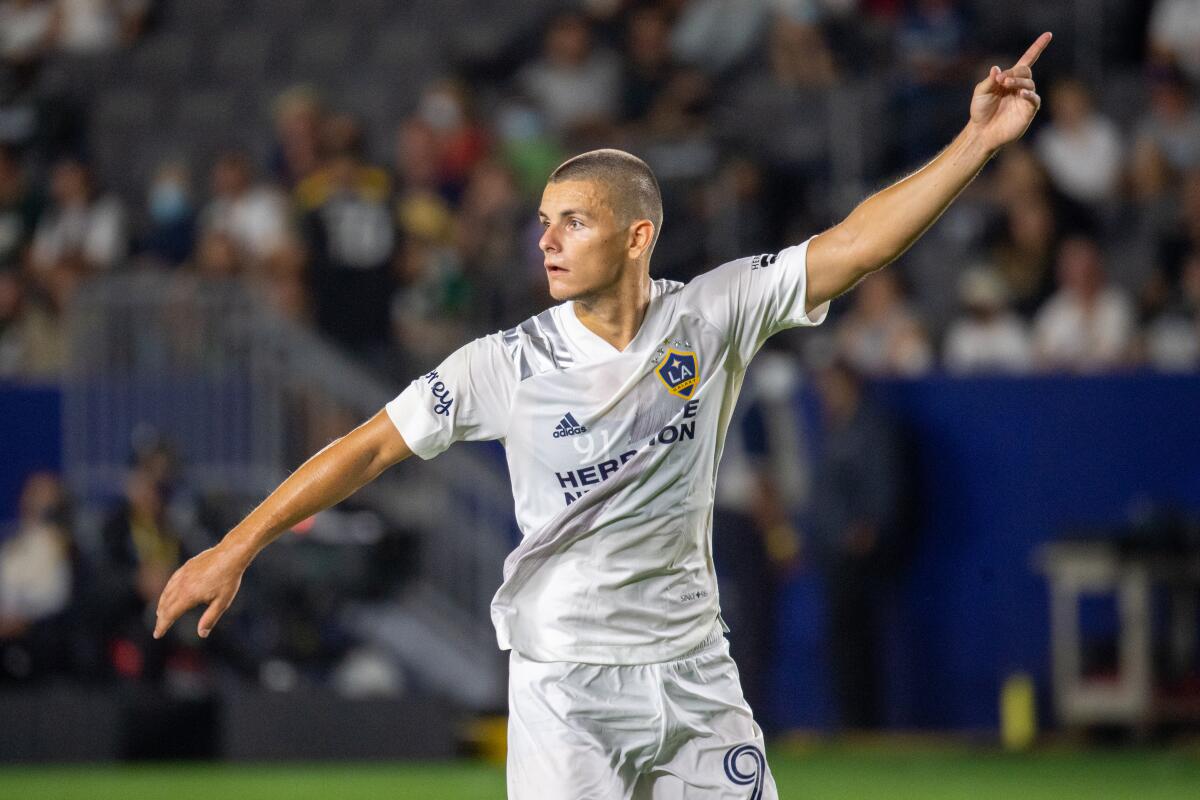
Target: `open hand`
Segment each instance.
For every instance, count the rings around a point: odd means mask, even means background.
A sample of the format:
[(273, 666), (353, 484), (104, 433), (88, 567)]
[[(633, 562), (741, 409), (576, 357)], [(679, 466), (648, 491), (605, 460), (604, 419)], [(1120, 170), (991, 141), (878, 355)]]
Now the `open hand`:
[(159, 600), (154, 638), (161, 638), (180, 616), (197, 605), (208, 602), (208, 607), (202, 616), (197, 629), (199, 637), (207, 637), (215, 624), (232, 602), (240, 586), (241, 579), (247, 565), (225, 549), (218, 545), (191, 558), (173, 574), (163, 590)]
[(986, 79), (976, 86), (970, 108), (970, 122), (978, 129), (988, 147), (997, 149), (1021, 136), (1029, 126), (1041, 105), (1032, 74), (1033, 65), (1051, 41), (1053, 35), (1047, 32), (1038, 37), (1014, 66), (1005, 71), (993, 65)]

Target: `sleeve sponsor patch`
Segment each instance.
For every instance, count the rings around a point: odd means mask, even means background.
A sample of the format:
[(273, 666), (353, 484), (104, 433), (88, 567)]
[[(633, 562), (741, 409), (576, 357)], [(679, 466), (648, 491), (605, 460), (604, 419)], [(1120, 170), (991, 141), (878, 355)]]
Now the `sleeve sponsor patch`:
[(751, 257), (750, 270), (756, 270), (770, 266), (776, 261), (776, 254), (762, 254)]

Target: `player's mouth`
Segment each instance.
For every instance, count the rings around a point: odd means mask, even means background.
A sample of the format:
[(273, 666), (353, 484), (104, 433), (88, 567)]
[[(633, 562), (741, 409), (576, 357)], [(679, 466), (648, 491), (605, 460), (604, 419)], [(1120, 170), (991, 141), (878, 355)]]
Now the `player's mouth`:
[(561, 266), (547, 262), (544, 266), (548, 274), (553, 275), (566, 273), (568, 270)]

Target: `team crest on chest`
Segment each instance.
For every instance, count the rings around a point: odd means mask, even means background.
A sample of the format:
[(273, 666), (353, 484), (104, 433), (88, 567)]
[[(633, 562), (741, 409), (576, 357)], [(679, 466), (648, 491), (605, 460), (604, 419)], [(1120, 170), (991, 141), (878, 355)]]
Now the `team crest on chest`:
[(699, 363), (695, 352), (678, 349), (672, 347), (667, 349), (655, 371), (670, 393), (684, 399), (690, 399), (699, 381)]

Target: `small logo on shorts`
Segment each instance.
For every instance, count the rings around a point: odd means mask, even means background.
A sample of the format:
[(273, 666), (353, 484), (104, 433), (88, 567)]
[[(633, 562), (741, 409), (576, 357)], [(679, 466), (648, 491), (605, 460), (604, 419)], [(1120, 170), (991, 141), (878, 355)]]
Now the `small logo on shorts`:
[(570, 412), (567, 412), (556, 427), (553, 433), (553, 438), (560, 438), (587, 433), (587, 427), (579, 424)]
[(750, 744), (744, 744), (732, 748), (725, 754), (724, 761), (725, 774), (732, 783), (739, 786), (752, 786), (750, 800), (761, 800), (765, 781), (766, 767), (765, 757), (760, 749)]

